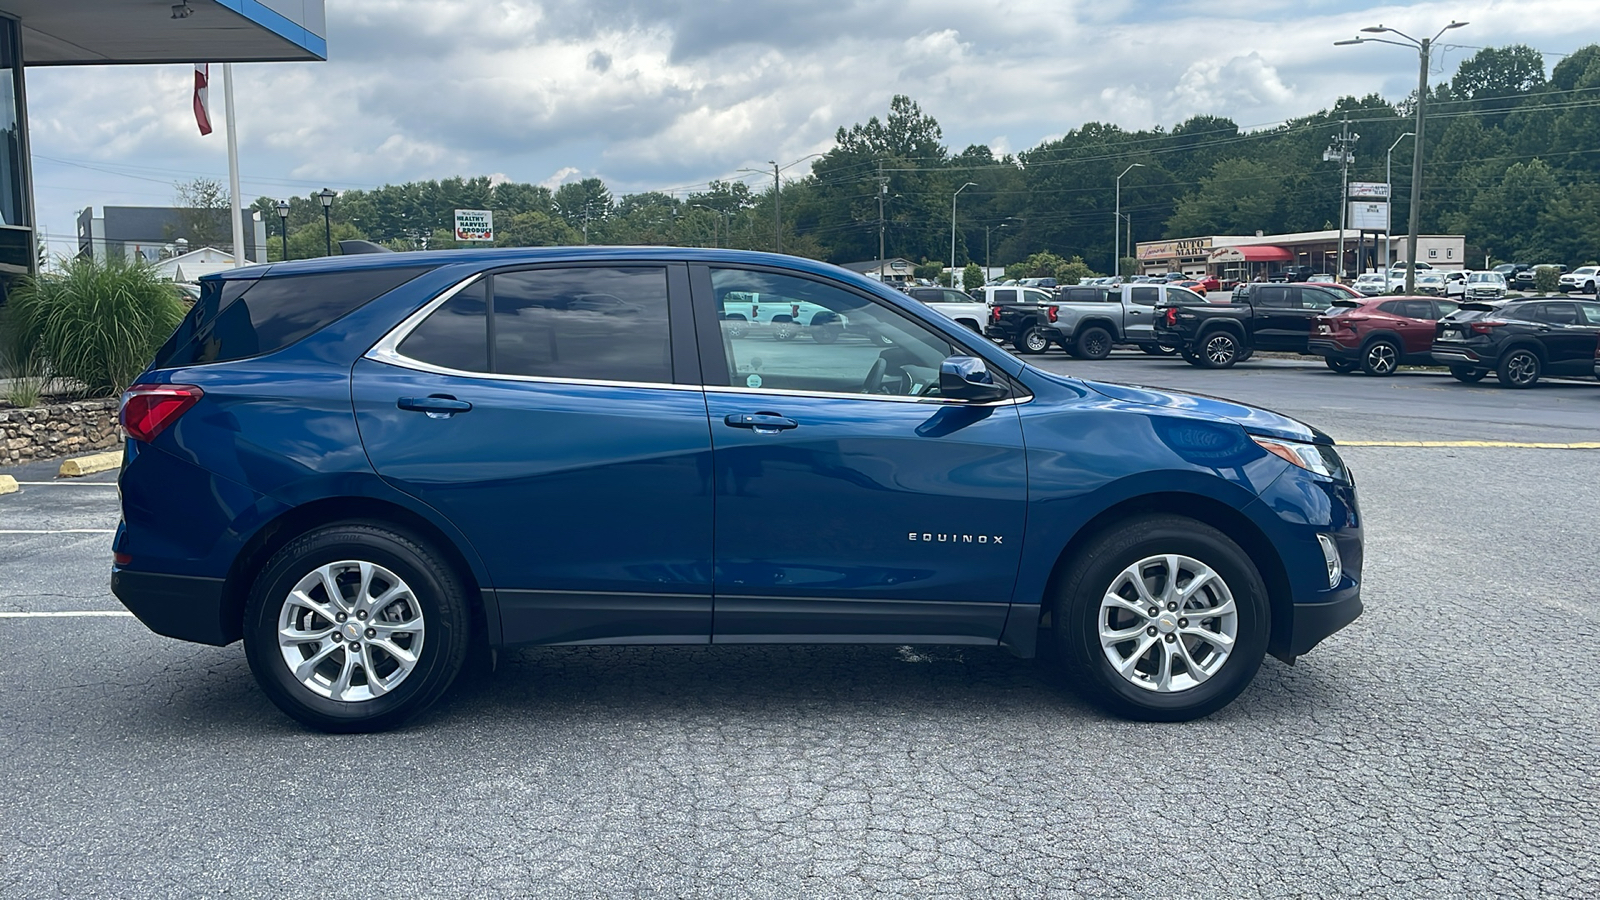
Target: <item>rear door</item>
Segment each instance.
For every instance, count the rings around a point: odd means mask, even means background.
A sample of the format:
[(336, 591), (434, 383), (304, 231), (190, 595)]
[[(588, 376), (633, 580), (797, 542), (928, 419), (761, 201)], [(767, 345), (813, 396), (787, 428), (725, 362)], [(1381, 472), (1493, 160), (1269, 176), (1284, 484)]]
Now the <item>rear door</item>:
[(407, 320), (355, 365), (352, 387), (356, 416), (367, 454), (381, 477), (447, 516), (466, 535), (486, 563), (499, 603), (506, 643), (707, 642), (710, 634), (711, 447), (688, 302), (687, 268), (680, 264), (608, 264), (495, 271), (481, 275), (441, 296)]
[(1295, 328), (1300, 319), (1299, 288), (1291, 285), (1269, 284), (1256, 287), (1251, 293), (1249, 299), (1254, 327), (1253, 341), (1255, 348), (1269, 350), (1293, 349)]
[(1423, 299), (1385, 301), (1379, 308), (1396, 316), (1393, 326), (1399, 333), (1403, 343), (1402, 352), (1408, 355), (1425, 354), (1429, 352), (1436, 330), (1436, 306), (1434, 301)]
[(1552, 368), (1564, 374), (1587, 374), (1591, 372), (1597, 341), (1600, 337), (1600, 325), (1591, 324), (1593, 313), (1579, 307), (1590, 307), (1595, 305), (1570, 301), (1559, 301), (1540, 304), (1537, 319), (1549, 328), (1542, 336)]

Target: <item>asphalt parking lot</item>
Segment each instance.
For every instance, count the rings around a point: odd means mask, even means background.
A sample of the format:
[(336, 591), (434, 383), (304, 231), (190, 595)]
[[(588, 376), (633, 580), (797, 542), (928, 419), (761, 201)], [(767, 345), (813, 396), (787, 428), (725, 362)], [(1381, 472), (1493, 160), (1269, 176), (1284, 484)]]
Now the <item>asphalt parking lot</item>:
[(1367, 520), (1366, 615), (1290, 668), (1269, 658), (1253, 686), (1229, 708), (1196, 724), (1150, 725), (1108, 719), (1079, 701), (1043, 661), (1017, 660), (997, 650), (917, 647), (557, 648), (514, 651), (399, 733), (332, 737), (300, 730), (257, 691), (239, 646), (211, 649), (157, 638), (127, 616), (46, 614), (119, 612), (106, 580), (117, 502), (110, 474), (64, 484), (39, 467), (15, 471), (23, 491), (0, 498), (0, 836), (0, 896), (796, 896), (855, 895), (1585, 897), (1600, 896), (1600, 844), (1593, 835), (1600, 795), (1600, 563), (1593, 536), (1600, 527), (1600, 450), (1537, 449), (1523, 444), (1600, 442), (1600, 382), (1572, 381), (1519, 392), (1418, 372), (1385, 379), (1335, 375), (1309, 362), (1258, 359), (1221, 373), (1123, 352), (1095, 364), (1043, 356), (1046, 369), (1235, 397), (1307, 419), (1345, 442)]

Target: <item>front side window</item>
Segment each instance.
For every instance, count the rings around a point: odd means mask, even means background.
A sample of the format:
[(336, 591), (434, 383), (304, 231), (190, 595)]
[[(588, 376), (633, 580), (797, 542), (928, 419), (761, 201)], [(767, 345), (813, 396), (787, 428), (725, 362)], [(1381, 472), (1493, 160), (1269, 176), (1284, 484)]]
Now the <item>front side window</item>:
[(1185, 288), (1177, 287), (1168, 287), (1167, 292), (1168, 301), (1186, 305), (1194, 305), (1206, 302), (1199, 294)]
[(1274, 308), (1286, 308), (1291, 305), (1290, 294), (1290, 288), (1270, 286), (1259, 288), (1254, 294), (1252, 298), (1254, 306)]
[(462, 289), (434, 310), (397, 348), (400, 355), (422, 362), (464, 372), (588, 381), (671, 383), (672, 377), (665, 269), (646, 267), (577, 267), (492, 273)]
[(1159, 287), (1131, 287), (1130, 292), (1130, 302), (1139, 305), (1153, 306), (1158, 302), (1160, 294)]
[(728, 319), (721, 320), (730, 386), (754, 389), (860, 395), (938, 396), (939, 368), (944, 359), (957, 353), (951, 343), (921, 324), (873, 300), (835, 286), (789, 275), (742, 269), (712, 269), (712, 283), (716, 297), (752, 293), (803, 311), (796, 329), (765, 334)]
[(1539, 320), (1547, 323), (1561, 325), (1579, 325), (1577, 309), (1574, 303), (1553, 303), (1541, 304), (1539, 311)]
[(1592, 303), (1578, 303), (1578, 307), (1583, 318), (1582, 324), (1590, 326), (1600, 326), (1600, 304)]

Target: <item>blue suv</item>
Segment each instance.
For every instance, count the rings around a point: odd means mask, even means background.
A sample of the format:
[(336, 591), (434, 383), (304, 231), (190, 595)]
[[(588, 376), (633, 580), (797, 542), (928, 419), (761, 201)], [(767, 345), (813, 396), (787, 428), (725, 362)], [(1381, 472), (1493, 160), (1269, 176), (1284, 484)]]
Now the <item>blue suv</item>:
[[(1286, 417), (1226, 401), (1060, 376), (1034, 368), (896, 291), (829, 265), (780, 255), (707, 250), (587, 247), (360, 255), (241, 269), (205, 279), (197, 304), (122, 403), (127, 440), (112, 582), (115, 595), (156, 633), (221, 646), (241, 639), (259, 685), (285, 713), (318, 730), (361, 731), (392, 727), (442, 696), (470, 653), (526, 644), (886, 643), (997, 646), (1025, 658), (1046, 640), (1081, 691), (1116, 715), (1179, 721), (1215, 712), (1246, 688), (1266, 653), (1290, 662), (1359, 615), (1362, 538), (1353, 482), (1328, 436)], [(749, 296), (831, 313), (784, 336), (749, 329), (724, 311)]]

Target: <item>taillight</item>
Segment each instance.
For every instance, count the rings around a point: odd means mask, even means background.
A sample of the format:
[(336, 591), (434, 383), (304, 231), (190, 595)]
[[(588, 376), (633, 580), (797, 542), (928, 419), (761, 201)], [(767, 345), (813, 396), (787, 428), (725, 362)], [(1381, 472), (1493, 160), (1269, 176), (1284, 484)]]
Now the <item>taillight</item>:
[(799, 310), (798, 303), (792, 303), (791, 306), (791, 317), (797, 321), (799, 317)]
[(1056, 322), (1058, 317), (1058, 306), (1051, 306), (1047, 307), (1047, 311), (1048, 321), (1052, 323)]
[(1176, 325), (1177, 312), (1177, 308), (1167, 308), (1165, 317), (1167, 326), (1172, 327)]
[(995, 323), (1000, 323), (1002, 316), (1002, 311), (1000, 307), (996, 306), (991, 309), (991, 320)]
[(1486, 335), (1490, 334), (1492, 329), (1501, 327), (1507, 323), (1499, 321), (1475, 321), (1469, 324), (1472, 332), (1478, 334)]
[(119, 421), (130, 437), (141, 442), (150, 442), (189, 409), (204, 395), (200, 387), (189, 385), (171, 385), (139, 384), (131, 387), (122, 395)]

